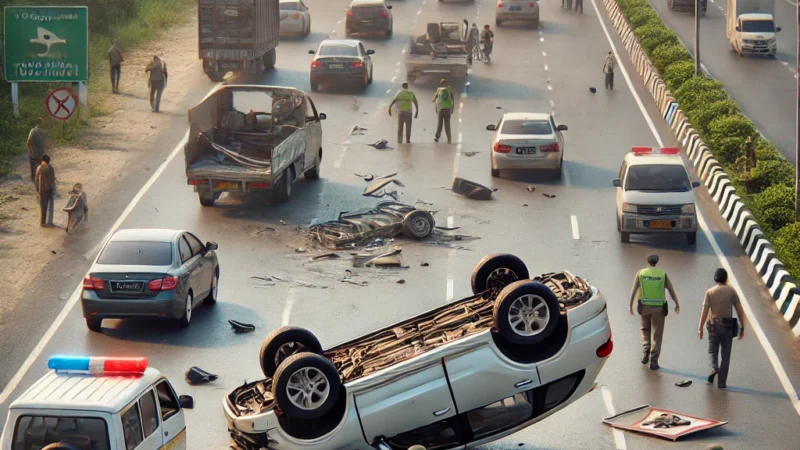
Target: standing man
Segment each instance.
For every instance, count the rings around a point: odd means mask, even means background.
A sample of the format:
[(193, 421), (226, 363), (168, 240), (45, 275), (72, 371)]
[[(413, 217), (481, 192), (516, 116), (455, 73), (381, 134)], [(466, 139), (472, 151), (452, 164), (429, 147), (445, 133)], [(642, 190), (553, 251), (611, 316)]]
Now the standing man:
[(31, 174), (31, 181), (35, 183), (35, 179), (36, 173), (43, 155), (49, 150), (50, 140), (45, 130), (41, 128), (42, 122), (42, 118), (36, 118), (35, 125), (31, 130), (26, 143), (26, 147), (29, 154)]
[(433, 98), (438, 116), (438, 123), (434, 141), (438, 142), (441, 136), (443, 125), (447, 136), (448, 145), (451, 143), (451, 126), (450, 122), (454, 101), (451, 87), (447, 85), (447, 80), (443, 77), (440, 81), (440, 85)]
[(630, 314), (634, 315), (633, 306), (634, 299), (638, 299), (638, 310), (641, 317), (641, 333), (643, 349), (642, 365), (650, 362), (650, 370), (659, 370), (658, 359), (661, 348), (665, 319), (668, 313), (668, 306), (664, 290), (668, 290), (675, 304), (675, 313), (680, 314), (680, 308), (677, 296), (669, 279), (663, 270), (656, 268), (659, 258), (656, 254), (647, 257), (648, 267), (639, 271), (635, 278), (630, 296), (629, 309)]
[(580, 8), (580, 13), (583, 13), (583, 0), (575, 0), (575, 12), (578, 12)]
[(148, 83), (150, 88), (150, 99), (151, 107), (154, 112), (159, 112), (160, 108), (160, 100), (168, 78), (166, 63), (161, 60), (158, 56), (154, 56), (152, 61), (144, 71), (149, 73)]
[(389, 106), (388, 110), (390, 117), (392, 113), (391, 108), (396, 102), (399, 111), (398, 122), (397, 143), (403, 143), (403, 127), (405, 126), (406, 143), (410, 143), (410, 139), (412, 123), (412, 103), (416, 110), (413, 118), (417, 118), (419, 106), (415, 94), (408, 89), (409, 84), (405, 81), (402, 85), (402, 90), (398, 92)]
[(119, 93), (119, 84), (121, 73), (121, 62), (124, 61), (121, 50), (118, 46), (118, 42), (115, 38), (108, 52), (108, 58), (110, 69), (111, 84), (113, 93)]
[(605, 90), (613, 90), (614, 80), (614, 56), (612, 51), (609, 52), (605, 59), (602, 71), (605, 75)]
[[(729, 368), (733, 337), (738, 334), (739, 341), (743, 338), (746, 317), (736, 292), (728, 283), (728, 273), (724, 268), (718, 268), (714, 275), (714, 280), (717, 284), (705, 293), (698, 333), (700, 339), (703, 339), (703, 331), (704, 325), (709, 333), (708, 337), (709, 345), (708, 349), (712, 371), (708, 377), (708, 383), (713, 384), (715, 377), (719, 376), (717, 387), (721, 389), (726, 388), (727, 377)], [(735, 307), (739, 320), (735, 319), (732, 313)], [(720, 350), (722, 359), (721, 365), (718, 361)]]
[(54, 192), (56, 185), (56, 179), (53, 167), (49, 165), (50, 157), (46, 154), (42, 156), (41, 164), (36, 172), (35, 179), (36, 188), (39, 195), (40, 203), (40, 226), (47, 227), (53, 226), (54, 198)]
[[(480, 47), (479, 43), (480, 37), (480, 32), (477, 27), (477, 23), (473, 23), (469, 33), (468, 44), (468, 64), (472, 65), (473, 61), (473, 57), (475, 53), (480, 54)], [(476, 49), (478, 50), (476, 53)]]
[[(486, 24), (480, 34), (480, 42), (483, 46), (484, 62), (489, 63), (491, 59), (490, 56), (493, 48), (493, 44), (494, 34), (490, 27), (490, 25)], [(570, 7), (571, 9), (571, 2)]]

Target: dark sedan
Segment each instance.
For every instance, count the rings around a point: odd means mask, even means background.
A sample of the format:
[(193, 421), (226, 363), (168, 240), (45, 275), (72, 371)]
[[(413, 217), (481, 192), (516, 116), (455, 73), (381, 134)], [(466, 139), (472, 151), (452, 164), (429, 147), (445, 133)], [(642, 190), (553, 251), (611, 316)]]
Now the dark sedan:
[(316, 51), (310, 49), (309, 53), (314, 55), (310, 69), (310, 85), (312, 91), (318, 91), (319, 84), (328, 82), (341, 83), (357, 83), (365, 90), (372, 81), (373, 77), (373, 65), (370, 55), (374, 54), (374, 50), (366, 50), (361, 42), (356, 40), (324, 40)]
[(388, 38), (393, 34), (393, 17), (391, 12), (392, 6), (386, 5), (384, 0), (353, 0), (346, 11), (345, 30), (346, 35), (349, 36), (354, 33), (381, 32)]

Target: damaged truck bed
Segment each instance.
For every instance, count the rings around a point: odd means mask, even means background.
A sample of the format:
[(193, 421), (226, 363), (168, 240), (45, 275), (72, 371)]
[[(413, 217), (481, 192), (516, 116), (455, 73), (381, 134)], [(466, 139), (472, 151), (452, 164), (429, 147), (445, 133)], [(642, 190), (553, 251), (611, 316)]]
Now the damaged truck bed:
[(405, 60), (408, 81), (412, 82), (421, 75), (430, 74), (446, 75), (454, 77), (463, 78), (467, 77), (468, 63), (468, 52), (466, 41), (468, 26), (466, 19), (463, 24), (453, 22), (433, 23), (427, 23), (427, 34), (411, 37), (409, 50), (406, 55)]

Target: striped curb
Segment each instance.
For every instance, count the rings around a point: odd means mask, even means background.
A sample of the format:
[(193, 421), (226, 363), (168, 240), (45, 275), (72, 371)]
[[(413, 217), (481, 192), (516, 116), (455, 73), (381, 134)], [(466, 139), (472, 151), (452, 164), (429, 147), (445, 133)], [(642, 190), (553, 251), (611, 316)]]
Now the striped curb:
[(732, 182), (680, 108), (676, 100), (669, 92), (665, 84), (643, 50), (615, 0), (603, 0), (609, 18), (619, 35), (637, 71), (657, 105), (663, 118), (675, 135), (694, 166), (698, 176), (708, 189), (720, 212), (734, 233), (767, 287), (778, 309), (789, 323), (795, 336), (800, 337), (800, 288), (777, 257), (773, 246), (766, 238), (753, 216), (737, 194)]

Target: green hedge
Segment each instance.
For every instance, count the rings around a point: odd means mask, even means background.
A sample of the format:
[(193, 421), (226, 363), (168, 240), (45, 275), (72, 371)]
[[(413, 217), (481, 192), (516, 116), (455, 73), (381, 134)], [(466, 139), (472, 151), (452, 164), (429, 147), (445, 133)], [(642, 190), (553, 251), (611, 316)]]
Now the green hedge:
[[(681, 45), (674, 32), (665, 25), (646, 0), (616, 0), (642, 47), (687, 116), (739, 190), (740, 195), (774, 246), (778, 256), (795, 279), (800, 280), (800, 222), (796, 221), (794, 209), (795, 168), (783, 157), (775, 146), (761, 137), (753, 123), (742, 114), (741, 109), (728, 95), (722, 84), (705, 76), (695, 77), (693, 61), (687, 49)], [(755, 167), (749, 167), (744, 151), (748, 137), (752, 140), (756, 161)]]

